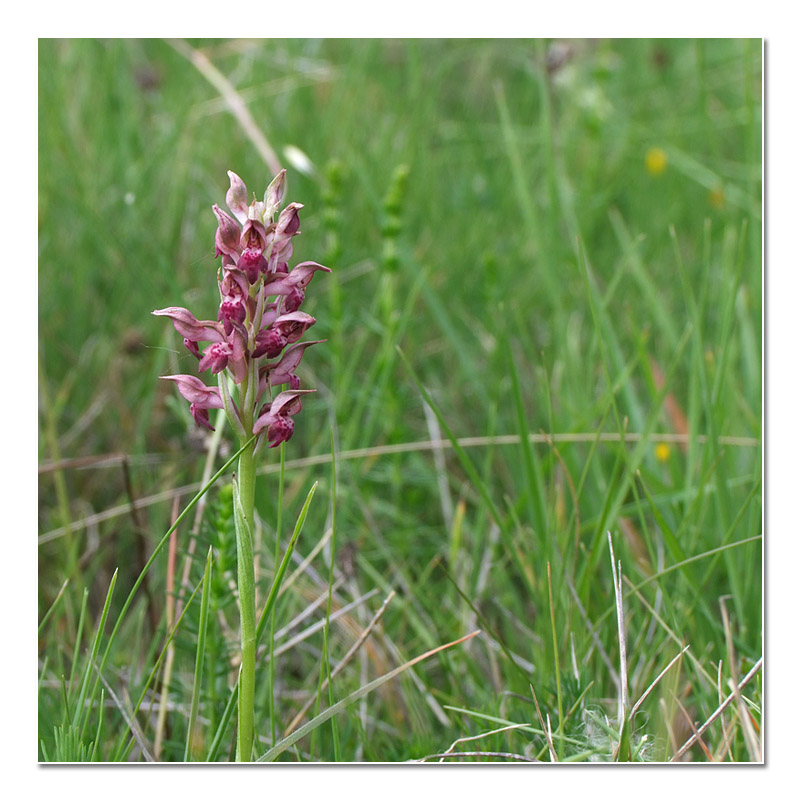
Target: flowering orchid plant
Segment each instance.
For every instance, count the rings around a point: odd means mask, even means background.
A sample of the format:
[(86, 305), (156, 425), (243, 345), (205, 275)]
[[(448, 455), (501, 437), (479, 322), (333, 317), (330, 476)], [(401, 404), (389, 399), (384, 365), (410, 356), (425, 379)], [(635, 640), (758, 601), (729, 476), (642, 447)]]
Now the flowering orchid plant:
[[(262, 203), (254, 198), (248, 206), (246, 184), (234, 173), (229, 171), (230, 187), (225, 199), (236, 220), (215, 204), (212, 208), (218, 220), (215, 255), (223, 257), (218, 279), (221, 300), (217, 321), (199, 320), (188, 310), (179, 306), (155, 310), (154, 315), (169, 317), (184, 340), (185, 347), (199, 360), (198, 369), (218, 375), (218, 388), (208, 387), (192, 375), (171, 375), (163, 379), (175, 381), (181, 394), (190, 402), (190, 411), (197, 425), (212, 430), (208, 410), (224, 407), (231, 425), (243, 441), (266, 430), (271, 448), (290, 438), (295, 427), (291, 417), (301, 409), (301, 395), (314, 390), (302, 390), (295, 372), (307, 347), (318, 342), (295, 344), (316, 319), (299, 309), (305, 297), (305, 290), (317, 271), (330, 269), (310, 260), (288, 269), (293, 237), (299, 233), (299, 203), (289, 203), (273, 221), (282, 201), (286, 183), (284, 170), (270, 183)], [(288, 384), (289, 389), (258, 408), (272, 387)], [(239, 387), (239, 404), (231, 397), (226, 375)], [(200, 342), (211, 343), (201, 354)]]
[[(197, 425), (213, 431), (208, 410), (223, 409), (242, 446), (234, 482), (234, 499), (242, 641), (237, 748), (237, 760), (250, 761), (255, 738), (254, 717), (255, 657), (256, 636), (254, 571), (252, 543), (255, 491), (255, 454), (265, 440), (271, 448), (289, 440), (294, 432), (294, 416), (300, 411), (302, 398), (314, 389), (301, 389), (296, 371), (307, 348), (320, 341), (298, 341), (317, 320), (299, 309), (305, 298), (305, 291), (317, 271), (331, 272), (329, 268), (309, 260), (289, 269), (294, 237), (300, 232), (299, 203), (290, 203), (281, 210), (286, 184), (286, 170), (282, 170), (270, 183), (261, 202), (254, 197), (249, 204), (247, 188), (239, 176), (229, 170), (230, 186), (225, 199), (233, 217), (214, 204), (213, 210), (218, 222), (215, 239), (216, 255), (222, 262), (217, 275), (221, 300), (216, 320), (199, 320), (185, 307), (169, 307), (151, 312), (155, 315), (168, 317), (184, 340), (185, 347), (198, 359), (198, 371), (217, 375), (217, 387), (209, 386), (193, 375), (170, 375), (163, 378), (175, 382), (181, 395), (190, 402), (190, 412)], [(272, 389), (288, 386), (273, 397)], [(202, 353), (200, 343), (208, 343)]]

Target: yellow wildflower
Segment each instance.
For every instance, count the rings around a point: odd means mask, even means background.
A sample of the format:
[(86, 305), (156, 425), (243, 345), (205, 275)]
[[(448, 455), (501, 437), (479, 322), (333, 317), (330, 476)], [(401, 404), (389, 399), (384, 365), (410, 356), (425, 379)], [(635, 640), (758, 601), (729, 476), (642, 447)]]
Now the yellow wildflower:
[(721, 188), (717, 188), (709, 192), (709, 202), (713, 207), (718, 209), (723, 207), (725, 200), (725, 196), (723, 191)]
[(656, 459), (660, 462), (664, 463), (669, 459), (670, 455), (670, 446), (665, 442), (661, 442), (656, 445), (655, 449), (655, 453)]
[(648, 150), (645, 156), (645, 165), (648, 172), (654, 176), (659, 176), (665, 171), (668, 163), (668, 158), (666, 153), (662, 148), (654, 147)]

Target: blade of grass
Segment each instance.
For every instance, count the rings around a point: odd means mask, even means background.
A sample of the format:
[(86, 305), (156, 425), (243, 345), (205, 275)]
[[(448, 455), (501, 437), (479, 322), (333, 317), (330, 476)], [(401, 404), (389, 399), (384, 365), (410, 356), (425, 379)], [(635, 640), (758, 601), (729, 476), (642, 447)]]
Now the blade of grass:
[(463, 467), (473, 484), (480, 494), (491, 516), (502, 531), (507, 531), (507, 524), (490, 494), (487, 487), (464, 450), (455, 437), (436, 403), (418, 377), (412, 365), (402, 350), (398, 346), (397, 350), (427, 404), (435, 414)]
[[(643, 405), (636, 394), (633, 382), (627, 379), (627, 375), (633, 368), (638, 360), (638, 355), (626, 365), (620, 334), (619, 325), (609, 314), (607, 306), (608, 301), (602, 296), (582, 243), (578, 245), (578, 263), (588, 299), (604, 372), (609, 390), (618, 431), (622, 435), (626, 427), (617, 400), (617, 392), (620, 391), (625, 400), (626, 416), (632, 418), (634, 430), (642, 430), (645, 416)], [(619, 376), (616, 380), (611, 376)]]
[(670, 761), (678, 761), (684, 754), (700, 737), (730, 704), (740, 695), (741, 691), (761, 669), (763, 664), (763, 655), (736, 686), (734, 691), (732, 691), (711, 715), (679, 749), (672, 757)]
[(631, 721), (628, 716), (629, 705), (628, 688), (628, 667), (623, 600), (621, 561), (617, 561), (614, 553), (612, 537), (609, 530), (607, 535), (611, 561), (617, 622), (620, 664), (619, 679), (620, 677), (618, 716), (620, 723), (618, 745), (614, 754), (614, 761), (629, 761), (631, 756)]
[[(328, 584), (328, 597), (324, 630), (323, 649), (324, 681), (327, 685), (328, 699), (329, 706), (334, 705), (333, 684), (330, 662), (329, 643), (329, 635), (334, 577), (335, 553), (336, 513), (336, 494), (337, 490), (336, 469), (336, 454), (334, 430), (331, 426), (331, 482), (331, 532), (330, 560)], [(334, 748), (334, 760), (338, 763), (341, 759), (339, 735), (335, 717), (331, 717), (331, 731)], [(318, 695), (320, 698), (323, 688), (323, 669), (320, 669), (320, 684), (318, 690)]]
[(47, 622), (54, 611), (57, 607), (62, 597), (69, 582), (69, 578), (64, 581), (55, 598), (48, 609), (45, 613), (39, 625), (37, 635), (41, 636), (43, 630)]
[(542, 552), (546, 552), (547, 530), (545, 519), (545, 502), (542, 476), (536, 453), (530, 438), (530, 427), (527, 421), (518, 372), (509, 345), (507, 349), (508, 370), (512, 379), (512, 383), (517, 421), (528, 489), (525, 493), (529, 508), (530, 522), (537, 534)]
[(281, 171), (281, 163), (266, 138), (261, 127), (255, 121), (250, 111), (241, 96), (230, 82), (214, 65), (206, 55), (181, 39), (166, 39), (167, 43), (188, 60), (220, 94), (227, 104), (231, 112), (273, 175)]
[(187, 729), (187, 735), (184, 753), (184, 762), (192, 761), (192, 743), (198, 712), (201, 692), (205, 646), (208, 618), (209, 597), (211, 593), (210, 582), (212, 563), (213, 549), (210, 545), (208, 552), (203, 580), (203, 591), (201, 604), (194, 677), (189, 719)]
[[(167, 637), (158, 656), (153, 664), (149, 675), (143, 686), (138, 700), (133, 709), (133, 717), (137, 716), (145, 700), (147, 693), (157, 674), (165, 658), (171, 651), (171, 646), (175, 636), (180, 628), (187, 613), (199, 591), (204, 584), (202, 578), (186, 600), (178, 618), (168, 632)], [(123, 740), (117, 750), (118, 758), (113, 760), (122, 760), (122, 755), (130, 745)], [(165, 705), (168, 701), (168, 697), (162, 694), (161, 701)]]
[(285, 738), (257, 759), (260, 762), (274, 761), (280, 754), (352, 703), (378, 688), (386, 682), (401, 674), (411, 667), (436, 654), (471, 639), (481, 631), (475, 631), (458, 639), (428, 651), (398, 667), (360, 688), (332, 706)]
[[(276, 614), (270, 614), (270, 621), (268, 678), (269, 685), (268, 696), (268, 708), (272, 730), (272, 742), (276, 741), (278, 733), (275, 693), (275, 672), (274, 649)], [(283, 527), (283, 517), (285, 470), (285, 441), (280, 444), (280, 469), (278, 475), (278, 487), (277, 510), (275, 528), (275, 539), (274, 564), (278, 564), (280, 557), (280, 540)]]
[[(630, 595), (639, 593), (643, 587), (671, 572), (680, 569), (688, 563), (693, 563), (712, 556), (717, 556), (721, 551), (762, 540), (762, 534), (719, 546), (690, 557), (683, 562), (679, 562), (659, 570), (635, 585), (631, 583), (630, 588), (622, 595), (626, 600)], [(614, 609), (608, 609), (600, 614), (596, 619), (594, 627), (599, 627), (611, 613)], [(691, 608), (688, 613), (691, 614)]]
[(491, 637), (499, 646), (512, 666), (518, 670), (526, 682), (530, 683), (531, 676), (519, 663), (500, 637), (494, 633), (486, 618), (472, 602), (468, 596), (464, 593), (445, 567), (440, 564), (440, 567), (463, 600), (467, 603), (483, 627)]
[(533, 685), (531, 683), (530, 687), (538, 719), (542, 728), (545, 733), (546, 746), (550, 753), (551, 762), (555, 763), (560, 760), (553, 744), (552, 735), (543, 717)]
[(85, 704), (87, 696), (91, 666), (96, 660), (99, 650), (102, 634), (107, 620), (119, 570), (116, 568), (112, 576), (99, 622), (85, 669), (78, 699), (76, 703), (76, 726), (81, 725), (81, 737), (84, 737), (88, 722), (91, 703)]
[(79, 618), (78, 625), (73, 652), (72, 662), (70, 670), (69, 680), (70, 694), (75, 690), (73, 683), (78, 661), (78, 657), (80, 650), (80, 643), (82, 638), (85, 621), (87, 615), (88, 601), (88, 596), (89, 592), (88, 587), (84, 589)]
[[(349, 663), (352, 658), (364, 643), (396, 594), (393, 590), (386, 598), (381, 607), (369, 623), (356, 641), (341, 660), (331, 672), (331, 678), (335, 677)], [(284, 732), (284, 736), (291, 734), (314, 703), (315, 695), (312, 695), (306, 703), (300, 710)], [(322, 691), (329, 685), (330, 681), (327, 678), (322, 687)]]
[(318, 482), (315, 482), (309, 491), (299, 515), (290, 541), (275, 577), (256, 628), (256, 647), (262, 636), (271, 612), (279, 594), (282, 583), (298, 538), (303, 528), (311, 501), (318, 487)]
[[(444, 705), (445, 709), (494, 724), (507, 725), (516, 724), (509, 720), (473, 710), (469, 709), (461, 708), (449, 705)], [(526, 724), (518, 729), (543, 737), (547, 735), (546, 730), (536, 728), (535, 726)], [(579, 746), (585, 745), (585, 740), (564, 736), (563, 739), (564, 743)], [(543, 752), (547, 751), (547, 745), (544, 746)]]
[(98, 708), (98, 721), (95, 736), (89, 761), (93, 762), (98, 759), (104, 715), (105, 702), (105, 690), (101, 689)]
[(627, 267), (630, 274), (641, 289), (646, 307), (650, 309), (657, 326), (666, 339), (669, 349), (674, 350), (679, 340), (679, 333), (674, 322), (674, 316), (668, 306), (664, 303), (662, 290), (653, 279), (654, 272), (647, 269), (643, 263), (638, 251), (638, 245), (643, 237), (634, 240), (631, 235), (620, 212), (617, 208), (613, 208), (608, 212), (611, 224), (624, 256), (624, 263)]
[[(44, 411), (44, 434), (51, 461), (57, 463), (61, 461), (57, 428), (56, 414), (58, 410), (54, 404), (50, 403), (48, 393), (47, 378), (43, 362), (43, 356), (40, 351), (37, 358), (38, 374), (38, 386), (42, 396), (41, 407)], [(69, 506), (69, 496), (64, 473), (61, 469), (55, 469), (53, 476), (55, 485), (58, 508), (62, 524), (68, 535), (72, 533), (70, 540), (67, 544), (67, 562), (68, 579), (72, 577), (76, 565), (75, 532)]]
[[(406, 272), (414, 277), (411, 284), (405, 292), (406, 298), (402, 311), (388, 323), (379, 353), (371, 359), (368, 371), (364, 375), (363, 370), (364, 359), (361, 353), (353, 352), (345, 380), (351, 381), (356, 380), (368, 391), (362, 391), (357, 396), (355, 407), (347, 407), (347, 424), (343, 433), (343, 441), (366, 444), (373, 441), (376, 427), (383, 421), (382, 404), (375, 402), (375, 398), (384, 398), (396, 364), (395, 351), (396, 343), (402, 340), (418, 306), (418, 299), (423, 287), (427, 286), (429, 266), (414, 272), (413, 266), (407, 266)], [(353, 385), (343, 381), (344, 386)]]
[[(548, 596), (551, 626), (551, 630), (553, 649), (553, 660), (556, 685), (557, 704), (559, 720), (557, 734), (560, 734), (564, 723), (563, 704), (563, 700), (557, 631), (555, 609), (553, 598), (551, 571), (551, 566), (548, 561), (547, 568)], [(557, 751), (560, 758), (564, 755), (561, 744)]]

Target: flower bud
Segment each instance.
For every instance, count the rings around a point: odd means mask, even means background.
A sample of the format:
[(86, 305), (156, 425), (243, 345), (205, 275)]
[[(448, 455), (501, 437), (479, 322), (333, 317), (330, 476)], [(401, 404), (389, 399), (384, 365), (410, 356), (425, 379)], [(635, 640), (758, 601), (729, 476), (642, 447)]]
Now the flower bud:
[(280, 239), (293, 236), (299, 232), (300, 220), (298, 211), (304, 206), (301, 204), (293, 202), (286, 206), (281, 213), (276, 224), (276, 238)]
[(240, 177), (232, 171), (228, 171), (228, 175), (230, 179), (230, 187), (226, 195), (226, 203), (231, 211), (242, 225), (248, 220), (248, 212), (247, 191), (246, 186)]
[(275, 177), (269, 185), (264, 196), (264, 203), (265, 209), (264, 214), (265, 220), (271, 219), (282, 203), (286, 188), (286, 170), (282, 169)]
[(215, 238), (216, 251), (216, 255), (226, 255), (232, 257), (239, 255), (239, 242), (241, 235), (241, 230), (235, 220), (233, 219), (216, 205), (211, 206), (218, 220), (218, 226)]

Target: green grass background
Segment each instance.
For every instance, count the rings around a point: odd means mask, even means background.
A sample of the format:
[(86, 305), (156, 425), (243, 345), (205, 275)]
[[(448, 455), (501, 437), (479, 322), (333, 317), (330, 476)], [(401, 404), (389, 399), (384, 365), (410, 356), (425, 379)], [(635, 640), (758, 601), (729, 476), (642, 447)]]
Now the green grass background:
[[(325, 651), (336, 664), (392, 589), (397, 593), (368, 644), (317, 699), (321, 709), (413, 656), (480, 628), (482, 635), (417, 666), (344, 711), (280, 757), (292, 760), (405, 760), (442, 752), (456, 739), (514, 724), (526, 725), (461, 747), (549, 758), (530, 687), (556, 734), (557, 755), (580, 760), (611, 757), (617, 699), (618, 641), (607, 531), (624, 576), (629, 693), (635, 702), (685, 644), (691, 649), (654, 688), (635, 719), (635, 757), (667, 759), (730, 691), (762, 654), (761, 439), (762, 421), (761, 40), (191, 40), (237, 89), (289, 176), (288, 198), (305, 204), (294, 261), (316, 259), (334, 270), (312, 282), (304, 308), (318, 319), (312, 337), (328, 339), (303, 361), (304, 384), (319, 389), (304, 407), (287, 447), (282, 492), (275, 471), (259, 477), (257, 506), (263, 529), (258, 564), (263, 601), (275, 571), (276, 524), (283, 549), (311, 484), (320, 482), (296, 550), (302, 560), (335, 522), (333, 610), (374, 591), (363, 604), (281, 654), (263, 685), (258, 712), (264, 752), (318, 685)], [(108, 628), (174, 514), (171, 492), (201, 480), (207, 442), (194, 428), (185, 403), (157, 376), (194, 369), (173, 327), (149, 315), (154, 308), (185, 304), (203, 319), (216, 314), (213, 202), (223, 204), (230, 168), (259, 194), (272, 175), (215, 88), (180, 52), (163, 40), (41, 40), (39, 46), (39, 618), (53, 608), (39, 636), (39, 758), (142, 758), (120, 706), (138, 696), (164, 643), (167, 557), (161, 553), (124, 621), (103, 675), (120, 702), (86, 703), (80, 688), (95, 676), (89, 655), (115, 569)], [(176, 663), (162, 759), (206, 758), (235, 674), (232, 525), (222, 480), (211, 490), (191, 569), (192, 587), (202, 578), (209, 544), (214, 555), (208, 630), (201, 636), (199, 593), (175, 638)], [(688, 756), (750, 761), (746, 725), (760, 729), (760, 674)], [(327, 592), (330, 543), (277, 603), (277, 632)], [(197, 734), (185, 747), (198, 639), (205, 654)], [(522, 442), (483, 440), (433, 453), (426, 441), (453, 437), (520, 437)], [(656, 147), (667, 157), (663, 173), (648, 171), (645, 156)], [(689, 433), (657, 458), (654, 436)], [(151, 743), (156, 714), (140, 711), (136, 723)], [(303, 174), (285, 153), (299, 147), (314, 167)], [(541, 433), (576, 435), (576, 441), (524, 442)], [(293, 632), (327, 617), (321, 602)], [(337, 452), (335, 518), (330, 454), (332, 436)], [(161, 494), (165, 497), (130, 514), (128, 503)], [(189, 547), (189, 525), (178, 534), (179, 563)], [(106, 465), (73, 460), (125, 454)], [(231, 454), (225, 432), (216, 468)], [(233, 725), (217, 758), (228, 758)], [(292, 461), (320, 455), (310, 467)]]

